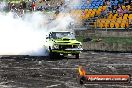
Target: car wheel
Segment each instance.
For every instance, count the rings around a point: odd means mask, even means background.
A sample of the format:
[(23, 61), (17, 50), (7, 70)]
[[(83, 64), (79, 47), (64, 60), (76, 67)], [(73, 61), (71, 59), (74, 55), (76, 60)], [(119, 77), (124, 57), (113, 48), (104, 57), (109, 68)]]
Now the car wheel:
[(53, 59), (54, 55), (53, 57), (53, 53), (50, 46), (49, 47), (49, 59)]
[(79, 54), (76, 54), (75, 57), (77, 59), (79, 59)]
[(55, 59), (60, 59), (60, 53), (55, 53), (55, 57), (58, 57)]
[(60, 59), (60, 54), (55, 52), (50, 52), (49, 55), (50, 59)]
[(53, 57), (53, 56), (52, 52), (49, 52), (49, 59), (52, 59)]

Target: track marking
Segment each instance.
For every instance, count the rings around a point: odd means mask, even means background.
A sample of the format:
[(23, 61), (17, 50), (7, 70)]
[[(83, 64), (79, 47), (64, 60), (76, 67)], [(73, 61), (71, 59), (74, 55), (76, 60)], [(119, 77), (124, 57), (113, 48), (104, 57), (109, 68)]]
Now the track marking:
[(92, 86), (90, 85), (95, 86), (99, 86), (99, 84), (83, 84), (86, 86)]
[(62, 84), (58, 84), (54, 85), (46, 86), (46, 88), (48, 88), (55, 87), (60, 85)]
[(46, 68), (44, 69), (48, 69), (59, 70), (61, 69), (64, 70), (70, 69), (75, 70), (79, 68)]
[[(121, 63), (123, 64), (103, 64), (106, 65), (112, 65), (116, 66), (123, 65), (127, 65), (132, 66), (132, 64), (127, 64)], [(103, 65), (102, 63), (101, 65)]]
[(27, 68), (25, 69), (37, 70), (41, 68), (39, 68)]
[(0, 88), (8, 88), (15, 87), (17, 86), (7, 85), (6, 84), (6, 83), (13, 82), (15, 81), (10, 81), (8, 82), (0, 82)]
[(125, 65), (127, 65), (132, 66), (132, 62), (131, 64), (126, 64), (124, 63), (120, 64), (122, 63), (116, 64), (107, 64), (95, 63), (91, 63), (88, 65), (100, 65), (109, 66), (107, 65), (117, 66), (122, 65), (120, 66)]
[[(65, 88), (80, 88), (80, 86), (77, 86), (79, 85), (74, 82), (68, 81), (69, 82), (65, 82), (64, 85), (68, 87)], [(82, 87), (81, 85), (81, 88), (87, 88), (84, 86)]]
[(111, 70), (117, 74), (118, 74), (117, 69), (114, 67), (110, 65), (106, 66), (111, 69)]
[(132, 86), (128, 86), (120, 85), (114, 84), (116, 85), (107, 85), (109, 86), (113, 87), (111, 86), (115, 87), (114, 86), (118, 87), (122, 88), (120, 87), (127, 88), (129, 87), (132, 88)]

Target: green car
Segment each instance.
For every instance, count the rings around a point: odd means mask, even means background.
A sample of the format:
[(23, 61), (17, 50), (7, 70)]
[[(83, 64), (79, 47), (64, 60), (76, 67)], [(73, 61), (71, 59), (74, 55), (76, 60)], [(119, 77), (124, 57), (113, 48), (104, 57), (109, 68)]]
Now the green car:
[(76, 59), (79, 59), (79, 55), (82, 50), (83, 50), (82, 47), (82, 43), (76, 40), (75, 37), (74, 33), (66, 31), (61, 31), (63, 32), (50, 32), (48, 36), (47, 38), (46, 36), (46, 43), (47, 41), (49, 48), (48, 46), (49, 56), (51, 58), (56, 58), (60, 56), (60, 54), (64, 55), (65, 56), (69, 54), (70, 54), (74, 55)]

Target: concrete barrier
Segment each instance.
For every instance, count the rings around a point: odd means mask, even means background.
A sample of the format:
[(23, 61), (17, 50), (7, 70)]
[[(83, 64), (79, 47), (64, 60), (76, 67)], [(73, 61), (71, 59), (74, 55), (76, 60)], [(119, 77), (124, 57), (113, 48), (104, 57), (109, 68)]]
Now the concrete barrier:
[(94, 30), (76, 30), (75, 32), (77, 36), (80, 35), (87, 36), (91, 36), (104, 37), (132, 37), (132, 30), (128, 30), (122, 29), (123, 30), (119, 29), (114, 29), (104, 30), (102, 29), (96, 30), (92, 29)]
[[(101, 30), (79, 30), (75, 31), (76, 35), (76, 36), (91, 37), (95, 37), (93, 36), (98, 37), (132, 37), (132, 30), (123, 30), (117, 29), (105, 30), (101, 29), (103, 30), (99, 29)], [(92, 50), (107, 51), (112, 51), (127, 52), (132, 52), (132, 45), (128, 44), (113, 43), (110, 44), (102, 42), (83, 42), (83, 49), (86, 50)]]
[(100, 43), (86, 42), (81, 43), (83, 44), (83, 49), (85, 50), (89, 50), (102, 51), (115, 51), (128, 52), (132, 52), (132, 45), (121, 44), (117, 43), (109, 44), (104, 43)]

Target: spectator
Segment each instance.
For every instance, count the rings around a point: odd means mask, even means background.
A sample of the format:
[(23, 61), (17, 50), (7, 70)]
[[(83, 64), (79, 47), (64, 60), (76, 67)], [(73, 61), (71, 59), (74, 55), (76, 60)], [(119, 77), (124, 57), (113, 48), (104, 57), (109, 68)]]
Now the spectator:
[(121, 5), (119, 3), (118, 7), (117, 12), (119, 16), (123, 16), (123, 12), (124, 12), (122, 9)]
[(44, 10), (48, 10), (48, 5), (47, 2), (44, 8), (46, 9)]
[[(106, 14), (110, 11), (109, 10), (107, 6), (106, 9), (101, 8), (103, 9), (101, 9), (101, 13), (100, 17), (102, 18), (107, 17), (108, 14)], [(105, 1), (104, 5), (105, 7), (107, 3)]]
[(118, 0), (118, 6), (119, 4), (122, 5), (123, 4), (123, 0)]
[(82, 16), (85, 16), (86, 15), (85, 10), (82, 10)]
[(14, 3), (13, 3), (11, 7), (11, 11), (14, 12), (16, 9), (16, 7)]
[(129, 13), (128, 8), (127, 6), (124, 10), (124, 13)]
[(129, 11), (132, 12), (132, 0), (131, 2)]
[(113, 14), (117, 13), (117, 6), (114, 6), (112, 12)]
[(8, 5), (8, 10), (11, 10), (11, 4), (9, 0)]
[(19, 15), (21, 18), (24, 13), (23, 4), (21, 3), (19, 7)]
[(60, 6), (63, 6), (64, 4), (65, 3), (61, 2)]
[(35, 9), (35, 2), (32, 2), (31, 8), (32, 6), (32, 11), (35, 11), (36, 7)]
[(124, 3), (125, 6), (130, 5), (131, 1), (132, 0), (125, 0)]
[(87, 0), (87, 4), (90, 4), (90, 0)]
[(112, 8), (109, 0), (106, 2), (107, 8), (106, 7), (107, 12), (113, 11), (112, 10)]
[(110, 7), (111, 5), (109, 0), (107, 1), (106, 2), (107, 6)]
[(44, 3), (43, 0), (40, 0), (36, 2), (36, 7), (37, 11), (43, 11), (43, 7)]
[(61, 10), (61, 9), (59, 4), (57, 2), (56, 12), (54, 13), (59, 14)]
[(102, 18), (107, 17), (107, 11), (102, 9), (101, 12), (100, 17)]
[(26, 9), (26, 2), (23, 0), (22, 3), (23, 10), (24, 9)]
[(104, 0), (103, 2), (103, 6), (107, 5), (106, 4), (106, 1)]
[(19, 9), (23, 9), (23, 4), (21, 3), (20, 2)]
[(28, 9), (28, 10), (32, 11), (32, 4), (31, 6), (32, 2), (29, 0), (28, 1), (27, 5)]
[(58, 6), (57, 5), (55, 13), (56, 15), (60, 13), (60, 7)]
[(101, 8), (103, 9), (101, 9), (101, 13), (100, 17), (102, 18), (106, 18), (107, 17), (110, 12), (111, 14), (112, 7), (111, 9), (110, 2), (108, 1), (104, 3), (104, 6), (106, 6), (106, 9)]

